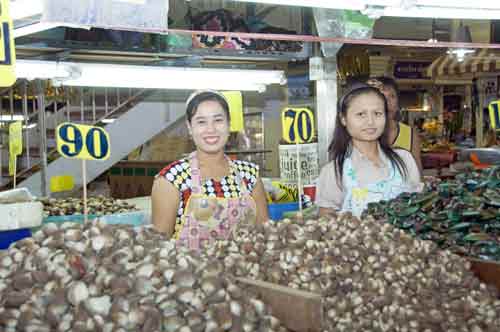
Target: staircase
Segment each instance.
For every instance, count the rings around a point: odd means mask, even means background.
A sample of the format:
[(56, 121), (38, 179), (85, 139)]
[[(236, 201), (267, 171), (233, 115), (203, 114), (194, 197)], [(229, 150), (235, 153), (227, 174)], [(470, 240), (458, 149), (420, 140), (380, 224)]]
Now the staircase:
[[(59, 98), (46, 98), (48, 102), (44, 108), (46, 128), (45, 135), (48, 165), (46, 169), (45, 181), (42, 182), (40, 148), (40, 135), (38, 121), (39, 102), (31, 103), (23, 101), (30, 99), (27, 93), (22, 95), (22, 111), (16, 108), (20, 102), (9, 103), (12, 107), (8, 113), (13, 114), (25, 114), (25, 122), (29, 125), (23, 131), (23, 143), (25, 147), (22, 155), (18, 157), (17, 181), (19, 187), (27, 187), (35, 196), (41, 196), (45, 193), (50, 195), (50, 177), (61, 175), (68, 175), (73, 176), (76, 188), (81, 187), (83, 183), (82, 179), (81, 160), (64, 159), (56, 152), (55, 129), (60, 123), (69, 121), (75, 123), (104, 126), (110, 137), (111, 147), (111, 154), (109, 159), (105, 161), (86, 161), (86, 179), (88, 183), (103, 173), (113, 165), (124, 158), (135, 148), (141, 145), (179, 119), (184, 115), (184, 109), (182, 104), (171, 103), (162, 97), (161, 92), (148, 90), (112, 89), (69, 89), (59, 93)], [(8, 131), (6, 126), (2, 136), (2, 149), (1, 154), (2, 160), (8, 162)], [(5, 189), (13, 186), (12, 177), (8, 176), (8, 167), (3, 167), (2, 184)], [(2, 166), (9, 166), (4, 161)], [(9, 91), (9, 95), (17, 94)], [(33, 112), (26, 111), (34, 108)]]

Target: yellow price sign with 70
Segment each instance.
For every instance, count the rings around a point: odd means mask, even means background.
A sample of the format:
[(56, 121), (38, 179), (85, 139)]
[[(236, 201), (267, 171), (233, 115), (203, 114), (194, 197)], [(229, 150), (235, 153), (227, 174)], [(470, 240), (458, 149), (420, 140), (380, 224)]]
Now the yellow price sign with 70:
[(56, 130), (56, 137), (57, 149), (60, 154), (67, 158), (71, 158), (91, 160), (106, 160), (110, 154), (110, 141), (108, 133), (103, 128), (99, 127), (75, 124), (71, 123), (63, 123), (58, 126)]
[(492, 129), (500, 130), (500, 100), (498, 100), (490, 103), (488, 108), (489, 108), (490, 121), (490, 125)]
[(306, 143), (311, 142), (314, 138), (315, 129), (314, 126), (314, 115), (311, 110), (304, 108), (284, 108), (281, 114), (282, 126), (282, 138), (288, 143)]

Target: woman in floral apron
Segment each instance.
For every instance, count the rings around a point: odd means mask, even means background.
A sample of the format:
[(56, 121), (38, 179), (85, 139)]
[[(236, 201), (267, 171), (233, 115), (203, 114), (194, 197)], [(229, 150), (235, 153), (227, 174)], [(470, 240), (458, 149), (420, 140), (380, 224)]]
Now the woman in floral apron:
[(180, 244), (196, 250), (217, 239), (226, 239), (238, 223), (262, 223), (268, 219), (264, 188), (260, 178), (258, 166), (250, 162), (229, 159), (224, 153), (224, 148), (229, 136), (229, 106), (224, 96), (215, 91), (207, 90), (193, 93), (187, 101), (186, 113), (188, 129), (197, 149), (186, 158), (177, 161), (167, 166), (156, 177), (152, 191), (152, 218), (154, 227), (178, 240)]
[(388, 112), (387, 102), (383, 94), (376, 88), (363, 84), (357, 83), (350, 87), (347, 93), (339, 100), (335, 131), (329, 149), (332, 161), (322, 168), (317, 187), (316, 203), (320, 208), (320, 214), (324, 215), (334, 210), (348, 211), (356, 216), (360, 216), (368, 203), (391, 199), (403, 192), (419, 191), (421, 187), (419, 170), (414, 158), (409, 151), (402, 149), (394, 149), (390, 146), (388, 138), (389, 130), (387, 118)]

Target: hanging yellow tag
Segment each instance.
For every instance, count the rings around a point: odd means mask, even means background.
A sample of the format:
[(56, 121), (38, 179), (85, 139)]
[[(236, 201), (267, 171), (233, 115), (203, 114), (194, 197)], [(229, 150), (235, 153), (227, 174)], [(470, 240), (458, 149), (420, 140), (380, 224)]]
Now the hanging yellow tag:
[(12, 155), (16, 156), (21, 154), (22, 152), (22, 123), (21, 121), (17, 121), (15, 122), (10, 124), (9, 127), (9, 151), (10, 155)]
[(13, 176), (17, 167), (16, 166), (16, 160), (17, 156), (12, 154), (9, 154), (9, 175), (12, 176)]
[(229, 106), (230, 116), (230, 132), (241, 132), (244, 130), (243, 107), (242, 93), (238, 91), (227, 91), (222, 93), (228, 102)]
[(64, 175), (60, 176), (54, 176), (50, 178), (50, 191), (53, 192), (71, 191), (74, 187), (74, 180), (73, 176), (69, 175)]
[(9, 6), (10, 0), (0, 0), (0, 87), (8, 87), (13, 85), (16, 80), (15, 69), (15, 48), (13, 34), (13, 26), (9, 11)]
[(489, 106), (490, 124), (491, 128), (493, 129), (500, 130), (500, 99), (496, 101), (490, 102)]

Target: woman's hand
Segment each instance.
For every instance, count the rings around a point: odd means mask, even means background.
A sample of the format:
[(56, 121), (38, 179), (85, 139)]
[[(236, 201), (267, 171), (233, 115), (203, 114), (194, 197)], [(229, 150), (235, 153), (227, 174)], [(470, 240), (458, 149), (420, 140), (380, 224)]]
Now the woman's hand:
[(335, 210), (330, 208), (324, 208), (320, 207), (319, 210), (319, 217), (330, 216), (335, 215)]
[(164, 177), (159, 177), (154, 180), (151, 197), (152, 207), (152, 223), (155, 229), (165, 234), (171, 238), (174, 232), (178, 208), (179, 208), (179, 191), (168, 181)]
[(268, 222), (269, 218), (268, 213), (268, 209), (266, 197), (266, 193), (262, 181), (259, 176), (251, 195), (254, 200), (256, 204), (257, 212), (256, 210), (257, 223), (261, 224), (267, 222)]

